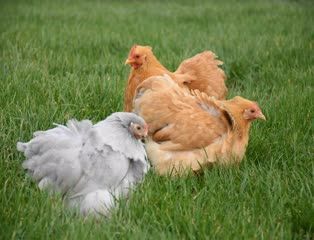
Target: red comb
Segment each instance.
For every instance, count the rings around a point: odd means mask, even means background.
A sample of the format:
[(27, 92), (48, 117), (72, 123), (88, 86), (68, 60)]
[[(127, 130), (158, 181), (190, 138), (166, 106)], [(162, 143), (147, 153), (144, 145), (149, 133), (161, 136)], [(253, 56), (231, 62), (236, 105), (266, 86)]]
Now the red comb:
[(261, 110), (257, 102), (253, 102), (253, 106), (251, 107), (258, 109), (256, 110), (260, 110), (261, 112)]
[(134, 54), (135, 48), (138, 46), (136, 44), (132, 46), (130, 50), (130, 55)]

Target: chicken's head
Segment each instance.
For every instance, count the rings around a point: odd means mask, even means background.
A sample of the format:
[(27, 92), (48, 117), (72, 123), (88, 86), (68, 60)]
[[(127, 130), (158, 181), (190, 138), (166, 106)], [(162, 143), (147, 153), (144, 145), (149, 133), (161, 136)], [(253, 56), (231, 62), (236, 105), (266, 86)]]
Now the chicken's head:
[(257, 104), (253, 104), (252, 106), (244, 110), (244, 114), (243, 114), (245, 119), (250, 120), (255, 120), (257, 119), (266, 120), (266, 118)]
[(225, 101), (224, 101), (227, 108), (237, 115), (240, 114), (242, 115), (244, 119), (250, 122), (251, 121), (259, 119), (264, 120), (266, 120), (266, 118), (262, 112), (257, 102), (251, 101), (247, 99), (243, 98), (239, 96), (237, 96), (232, 99)]
[(145, 139), (143, 138), (147, 137), (148, 132), (148, 128), (147, 124), (143, 123), (145, 124), (133, 123), (132, 121), (130, 124), (130, 130), (133, 134), (136, 139)]
[(134, 45), (131, 49), (129, 53), (128, 57), (125, 63), (131, 65), (134, 69), (138, 69), (139, 68), (147, 61), (147, 57), (152, 54), (152, 48), (148, 46), (146, 46)]
[(242, 106), (243, 110), (243, 118), (247, 120), (252, 121), (257, 119), (266, 120), (266, 118), (259, 107), (257, 102), (251, 101), (238, 96), (234, 98), (234, 100), (239, 101), (239, 105)]

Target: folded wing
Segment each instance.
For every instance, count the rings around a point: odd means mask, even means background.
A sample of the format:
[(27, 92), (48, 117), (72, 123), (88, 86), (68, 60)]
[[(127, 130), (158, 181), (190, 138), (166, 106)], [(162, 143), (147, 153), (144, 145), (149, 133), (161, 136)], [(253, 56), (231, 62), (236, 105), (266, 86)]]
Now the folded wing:
[(144, 81), (138, 88), (135, 100), (135, 112), (142, 116), (149, 125), (150, 133), (155, 141), (161, 143), (164, 150), (187, 150), (205, 147), (223, 135), (228, 131), (229, 124), (226, 118), (226, 113), (215, 104), (215, 100), (197, 91), (191, 93), (189, 90), (180, 87), (167, 76), (161, 77), (152, 77)]

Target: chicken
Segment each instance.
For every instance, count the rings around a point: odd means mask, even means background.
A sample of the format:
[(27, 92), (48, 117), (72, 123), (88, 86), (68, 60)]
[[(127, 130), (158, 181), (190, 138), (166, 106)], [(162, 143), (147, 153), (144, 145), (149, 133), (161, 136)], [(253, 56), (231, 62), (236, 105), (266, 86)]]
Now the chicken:
[(143, 119), (133, 113), (114, 113), (102, 121), (94, 125), (88, 120), (79, 121), (73, 120), (68, 121), (67, 126), (59, 125), (52, 129), (45, 131), (39, 131), (34, 133), (34, 138), (27, 143), (17, 142), (17, 149), (25, 154), (26, 159), (23, 163), (23, 168), (27, 170), (30, 176), (37, 182), (40, 189), (46, 189), (50, 192), (59, 192), (64, 196), (66, 204), (70, 207), (78, 209), (83, 215), (108, 216), (111, 208), (115, 207), (115, 200), (122, 196), (126, 196), (130, 188), (141, 182), (149, 167), (145, 150), (141, 139), (147, 135), (147, 126)]
[(154, 55), (151, 47), (135, 45), (131, 48), (126, 64), (130, 64), (132, 68), (130, 73), (125, 91), (124, 102), (124, 111), (130, 112), (133, 108), (132, 103), (137, 86), (147, 78), (153, 76), (167, 74), (182, 87), (186, 87), (190, 89), (197, 89), (202, 92), (204, 92), (210, 96), (214, 96), (218, 99), (224, 99), (227, 93), (227, 89), (225, 85), (225, 81), (226, 77), (223, 70), (218, 67), (224, 63), (214, 58), (216, 58), (215, 54), (209, 51), (205, 51), (196, 55), (193, 57), (182, 62), (176, 71), (172, 73), (165, 68), (157, 59)]
[(266, 119), (257, 103), (238, 96), (230, 100), (217, 100), (197, 90), (190, 92), (190, 91), (180, 87), (168, 76), (156, 76), (147, 79), (138, 87), (134, 103), (136, 113), (140, 115), (147, 123), (149, 127), (149, 138), (146, 144), (146, 149), (148, 157), (155, 169), (160, 174), (181, 174), (190, 169), (196, 172), (213, 163), (228, 164), (240, 162), (244, 156), (248, 142), (251, 122), (257, 119)]

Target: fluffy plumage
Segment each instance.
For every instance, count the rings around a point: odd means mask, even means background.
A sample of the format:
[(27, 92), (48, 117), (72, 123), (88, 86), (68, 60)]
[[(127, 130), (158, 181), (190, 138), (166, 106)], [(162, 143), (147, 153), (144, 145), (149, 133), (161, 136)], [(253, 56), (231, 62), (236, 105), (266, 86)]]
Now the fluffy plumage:
[(82, 214), (108, 215), (112, 207), (114, 207), (116, 199), (122, 196), (126, 196), (130, 189), (142, 180), (149, 168), (146, 153), (140, 138), (147, 134), (147, 128), (146, 124), (142, 118), (132, 113), (114, 113), (102, 121), (94, 125), (88, 120), (79, 121), (73, 120), (69, 120), (66, 126), (59, 125), (51, 130), (35, 132), (33, 139), (26, 143), (17, 142), (17, 149), (25, 154), (26, 159), (23, 163), (23, 168), (27, 169), (30, 176), (37, 182), (40, 189), (46, 189), (52, 192), (59, 192), (65, 197), (66, 203), (70, 206), (78, 208)]
[(128, 80), (125, 91), (124, 102), (124, 111), (132, 111), (133, 107), (132, 105), (134, 96), (137, 86), (147, 78), (153, 76), (160, 76), (164, 74), (168, 75), (182, 87), (185, 87), (192, 90), (196, 89), (209, 95), (210, 96), (214, 96), (218, 99), (224, 99), (227, 93), (227, 89), (225, 85), (225, 81), (226, 77), (222, 69), (218, 67), (224, 63), (216, 59), (216, 56), (213, 52), (205, 51), (194, 56), (182, 62), (176, 71), (172, 73), (163, 66), (154, 55), (151, 47), (135, 45), (131, 49), (126, 64), (130, 64), (132, 68)]
[(241, 161), (244, 155), (248, 142), (250, 125), (253, 120), (258, 119), (265, 119), (257, 103), (247, 100), (241, 97), (236, 97), (230, 100), (218, 100), (196, 90), (191, 95), (189, 90), (180, 87), (167, 76), (161, 77), (152, 77), (147, 79), (138, 87), (134, 105), (136, 113), (143, 117), (149, 126), (149, 132), (150, 140), (146, 143), (146, 148), (148, 156), (157, 171), (161, 174), (165, 174), (171, 172), (178, 175), (188, 169), (196, 171), (207, 165), (215, 162), (227, 164)]

